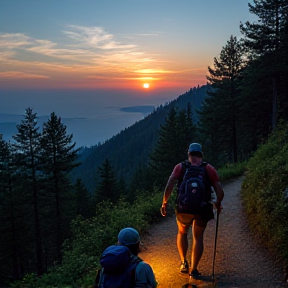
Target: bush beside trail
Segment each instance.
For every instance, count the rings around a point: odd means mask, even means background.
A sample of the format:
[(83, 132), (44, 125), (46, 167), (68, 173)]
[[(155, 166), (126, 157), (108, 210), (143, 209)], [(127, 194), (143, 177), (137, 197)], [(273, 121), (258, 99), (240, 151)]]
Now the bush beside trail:
[(229, 163), (219, 169), (218, 172), (220, 177), (220, 181), (223, 182), (233, 179), (242, 175), (245, 173), (246, 169), (247, 162), (245, 161), (243, 162), (242, 162), (231, 164)]
[(156, 190), (151, 193), (138, 197), (133, 205), (121, 200), (115, 205), (108, 202), (99, 203), (96, 208), (96, 216), (90, 219), (84, 220), (80, 218), (76, 218), (71, 225), (71, 237), (64, 243), (63, 258), (62, 264), (56, 265), (40, 278), (33, 274), (26, 275), (23, 280), (12, 283), (8, 286), (17, 288), (20, 287), (77, 287), (91, 287), (94, 282), (96, 271), (99, 267), (99, 259), (101, 254), (107, 246), (117, 243), (117, 236), (120, 230), (125, 227), (131, 226), (141, 232), (145, 230), (151, 222), (160, 217), (159, 207), (162, 200), (163, 193)]
[(287, 245), (288, 233), (288, 153), (288, 125), (283, 123), (255, 153), (249, 161), (247, 165), (247, 173), (242, 188), (242, 196), (249, 223), (252, 229), (264, 245), (287, 267), (288, 263), (288, 247)]

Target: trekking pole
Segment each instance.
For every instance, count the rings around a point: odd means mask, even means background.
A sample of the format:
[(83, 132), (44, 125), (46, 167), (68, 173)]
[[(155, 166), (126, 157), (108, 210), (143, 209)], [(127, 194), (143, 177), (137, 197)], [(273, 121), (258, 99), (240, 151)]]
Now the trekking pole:
[(217, 243), (218, 230), (219, 222), (219, 215), (220, 213), (218, 209), (217, 210), (216, 228), (215, 236), (214, 249), (213, 262), (212, 275), (212, 282), (215, 282), (215, 276), (214, 272), (216, 271), (214, 271), (215, 265), (216, 249)]

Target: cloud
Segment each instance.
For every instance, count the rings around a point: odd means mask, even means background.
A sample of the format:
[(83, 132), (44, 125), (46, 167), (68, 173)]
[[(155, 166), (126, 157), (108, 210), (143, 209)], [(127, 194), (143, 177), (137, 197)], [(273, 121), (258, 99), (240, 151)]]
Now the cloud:
[(71, 25), (66, 26), (72, 30), (68, 31), (62, 31), (72, 39), (76, 40), (80, 45), (87, 45), (92, 48), (96, 48), (105, 50), (131, 49), (137, 47), (137, 45), (131, 44), (122, 44), (114, 40), (114, 35), (108, 33), (101, 27), (86, 27)]
[(4, 49), (6, 50), (10, 50), (21, 47), (26, 46), (31, 44), (31, 40), (30, 37), (29, 37), (24, 34), (20, 33), (11, 34), (5, 33), (7, 34), (0, 34), (0, 50)]
[[(16, 59), (25, 62), (25, 60), (20, 51), (25, 51), (35, 53), (46, 56), (51, 57), (50, 62), (67, 64), (67, 60), (71, 60), (70, 64), (82, 63), (83, 65), (87, 65), (87, 62), (100, 65), (112, 62), (117, 65), (122, 63), (129, 62), (145, 63), (157, 60), (147, 56), (145, 52), (139, 50), (139, 47), (135, 44), (131, 44), (121, 43), (115, 40), (115, 36), (106, 32), (102, 27), (84, 27), (72, 25), (68, 25), (63, 33), (69, 37), (61, 42), (57, 43), (47, 39), (35, 39), (19, 33), (11, 34), (0, 34), (0, 60)], [(47, 64), (47, 59), (42, 61)]]
[[(67, 82), (69, 78), (72, 81), (93, 81), (93, 79), (99, 79), (94, 84), (105, 81), (114, 80), (120, 81), (149, 79), (152, 81), (157, 81), (166, 75), (179, 72), (164, 68), (168, 61), (164, 61), (160, 55), (148, 53), (136, 44), (127, 39), (120, 41), (117, 36), (110, 33), (101, 27), (86, 27), (74, 25), (66, 25), (63, 31), (64, 37), (56, 43), (50, 39), (39, 39), (28, 36), (22, 33), (0, 34), (0, 76), (6, 79), (41, 78)], [(140, 34), (144, 36), (154, 36), (158, 34)]]
[(133, 39), (141, 37), (151, 37), (158, 36), (163, 33), (159, 32), (156, 32), (154, 33), (136, 33), (127, 35), (123, 35), (124, 38), (129, 39)]
[(133, 34), (131, 35), (140, 36), (157, 36), (161, 33), (142, 33), (138, 34)]
[(17, 71), (11, 71), (7, 72), (0, 72), (0, 78), (4, 78), (19, 79), (36, 78), (41, 79), (50, 78), (47, 76), (43, 75), (29, 74)]
[(56, 58), (58, 62), (58, 60), (71, 60), (71, 63), (80, 62), (84, 62), (91, 61), (91, 57), (96, 57), (96, 54), (86, 49), (70, 48), (69, 47), (65, 48), (60, 48), (58, 44), (48, 40), (35, 40), (34, 45), (34, 46), (27, 49), (27, 51), (33, 52), (54, 58)]
[(8, 59), (13, 58), (14, 55), (15, 57), (15, 52), (11, 51), (7, 51), (3, 52), (0, 51), (0, 61), (4, 61)]

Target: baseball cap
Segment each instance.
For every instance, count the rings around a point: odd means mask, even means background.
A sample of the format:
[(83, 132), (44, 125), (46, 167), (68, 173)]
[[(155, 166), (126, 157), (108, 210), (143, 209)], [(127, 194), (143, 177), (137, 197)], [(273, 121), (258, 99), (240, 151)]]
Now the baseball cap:
[(188, 150), (188, 153), (195, 152), (200, 152), (203, 156), (202, 147), (199, 143), (198, 143), (191, 143)]
[(118, 235), (118, 242), (123, 245), (132, 245), (137, 243), (140, 242), (140, 237), (138, 232), (134, 228), (128, 227), (121, 230)]

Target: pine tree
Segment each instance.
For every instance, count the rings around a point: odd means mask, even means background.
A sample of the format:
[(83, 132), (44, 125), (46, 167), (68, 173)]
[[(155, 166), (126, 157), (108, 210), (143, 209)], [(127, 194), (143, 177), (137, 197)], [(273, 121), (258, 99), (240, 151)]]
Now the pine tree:
[(120, 193), (121, 197), (122, 197), (126, 198), (127, 196), (127, 190), (126, 183), (123, 177), (120, 177), (120, 178), (117, 185), (119, 193)]
[(18, 244), (18, 237), (22, 237), (18, 233), (20, 229), (17, 224), (16, 209), (21, 209), (21, 206), (15, 205), (16, 200), (12, 182), (13, 172), (15, 173), (13, 166), (13, 158), (10, 145), (4, 141), (0, 133), (0, 236), (1, 234), (0, 241), (0, 279), (5, 277), (8, 275), (12, 275), (14, 279), (19, 279), (21, 275), (21, 271), (20, 262), (21, 264), (20, 253)]
[[(50, 200), (52, 204), (50, 213), (51, 213), (50, 219), (53, 219), (52, 215), (55, 215), (55, 223), (56, 227), (51, 231), (55, 231), (57, 259), (61, 261), (61, 249), (62, 243), (67, 234), (67, 229), (71, 220), (75, 216), (76, 212), (73, 208), (73, 197), (74, 197), (72, 185), (69, 178), (69, 172), (80, 164), (76, 162), (77, 157), (77, 153), (79, 149), (75, 149), (76, 142), (72, 143), (73, 134), (67, 136), (66, 127), (61, 121), (61, 118), (56, 116), (55, 112), (52, 112), (47, 122), (43, 124), (43, 132), (41, 138), (41, 169), (46, 181), (45, 182), (46, 196), (50, 195)], [(53, 227), (53, 222), (49, 224)]]
[(178, 142), (179, 152), (178, 159), (182, 159), (182, 160), (187, 158), (187, 151), (189, 146), (192, 142), (196, 142), (197, 136), (197, 132), (196, 127), (193, 122), (192, 113), (192, 109), (190, 101), (187, 105), (187, 109), (186, 110), (184, 109), (180, 110), (177, 114), (177, 118), (178, 134), (177, 132)]
[(39, 170), (39, 161), (40, 147), (39, 143), (40, 139), (39, 127), (37, 125), (37, 116), (30, 107), (25, 112), (24, 119), (17, 126), (18, 133), (13, 136), (15, 142), (13, 146), (17, 153), (15, 162), (23, 180), (26, 180), (21, 182), (22, 188), (26, 193), (28, 198), (30, 198), (32, 203), (32, 209), (34, 225), (34, 238), (36, 257), (36, 269), (38, 275), (42, 275), (44, 271), (43, 264), (42, 238), (41, 231), (40, 215), (39, 213), (41, 200), (39, 193), (40, 193), (38, 172)]
[(238, 136), (238, 140), (239, 146), (243, 159), (247, 159), (251, 154), (251, 152), (256, 150), (258, 146), (267, 136), (271, 131), (271, 113), (273, 88), (271, 84), (271, 76), (267, 70), (266, 74), (258, 72), (265, 70), (265, 63), (260, 59), (249, 61), (249, 64), (243, 71), (242, 75), (243, 77), (240, 96), (239, 98), (240, 116), (238, 119), (238, 126), (241, 127)]
[(91, 217), (95, 214), (95, 211), (93, 211), (92, 202), (92, 200), (88, 191), (81, 180), (81, 179), (78, 178), (75, 184), (74, 190), (75, 188), (76, 202), (76, 211), (77, 215), (81, 215), (84, 219), (87, 219)]
[(27, 193), (27, 190), (23, 189), (26, 183), (26, 176), (21, 174), (16, 164), (15, 154), (16, 152), (13, 148), (10, 142), (6, 143), (0, 134), (0, 236), (0, 279), (3, 279), (10, 275), (15, 279), (21, 278), (24, 274), (35, 270), (34, 262), (31, 267), (30, 259), (34, 259), (35, 249), (35, 245), (31, 245), (35, 239), (35, 233), (31, 229), (31, 225), (33, 225), (33, 219), (31, 219), (32, 210), (31, 212), (31, 193)]
[[(177, 113), (174, 107), (169, 112), (167, 116), (163, 125), (160, 125), (159, 138), (155, 148), (150, 156), (150, 169), (151, 178), (150, 176), (152, 186), (157, 186), (163, 188), (168, 178), (172, 171), (174, 166), (180, 161), (179, 156), (178, 128), (177, 119)], [(181, 147), (184, 149), (186, 147)]]
[(217, 165), (221, 165), (227, 161), (227, 155), (224, 147), (227, 147), (227, 142), (224, 136), (224, 139), (222, 133), (218, 133), (222, 123), (222, 118), (218, 117), (215, 109), (217, 109), (218, 102), (216, 98), (208, 95), (203, 102), (203, 106), (198, 112), (200, 119), (198, 124), (199, 138), (199, 142), (202, 143), (204, 154), (206, 161), (210, 162), (217, 166)]
[[(188, 130), (187, 121), (187, 114), (185, 110), (183, 109), (178, 112), (177, 119), (177, 137), (176, 141), (178, 142), (178, 153), (177, 158), (182, 160), (180, 161), (182, 161), (187, 158), (187, 147), (188, 149), (190, 142), (191, 144), (191, 138), (192, 136)], [(190, 131), (190, 126), (189, 129)], [(189, 141), (188, 139), (189, 137)]]
[(149, 176), (149, 171), (148, 167), (143, 165), (140, 163), (137, 168), (131, 176), (130, 184), (129, 187), (128, 191), (127, 200), (131, 203), (132, 203), (136, 200), (137, 196), (139, 196), (143, 194), (143, 192), (148, 191), (153, 188), (151, 184), (151, 179)]
[(154, 185), (160, 188), (164, 188), (168, 178), (176, 164), (187, 159), (187, 151), (190, 144), (196, 134), (196, 129), (192, 121), (191, 105), (187, 105), (187, 110), (183, 109), (177, 112), (175, 108), (173, 108), (169, 111), (164, 124), (160, 126), (159, 134), (159, 138), (155, 148), (150, 155), (150, 161), (148, 174), (152, 187)]
[[(202, 128), (202, 132), (208, 133), (203, 137), (210, 137), (210, 142), (213, 143), (210, 148), (213, 148), (215, 141), (222, 144), (222, 150), (225, 150), (229, 157), (230, 161), (236, 163), (238, 160), (237, 137), (237, 119), (239, 112), (238, 101), (240, 86), (241, 72), (245, 66), (245, 62), (243, 56), (243, 48), (236, 37), (231, 36), (228, 42), (221, 50), (219, 58), (215, 57), (214, 60), (214, 68), (208, 67), (209, 74), (207, 78), (212, 87), (208, 92), (209, 98), (205, 101), (201, 111), (200, 112), (200, 125)], [(209, 128), (215, 131), (207, 131)], [(213, 153), (220, 151), (211, 151)], [(214, 134), (217, 130), (217, 135)]]
[(112, 203), (116, 203), (118, 200), (120, 195), (116, 175), (113, 167), (107, 158), (106, 158), (103, 164), (103, 165), (98, 168), (99, 178), (99, 183), (96, 189), (96, 199), (97, 203), (107, 200), (111, 201)]
[(271, 97), (272, 99), (271, 122), (273, 129), (274, 129), (281, 113), (285, 108), (283, 103), (287, 101), (287, 97), (285, 94), (285, 90), (287, 86), (285, 79), (283, 79), (283, 73), (285, 76), (285, 68), (283, 65), (283, 55), (287, 54), (287, 46), (285, 49), (285, 34), (287, 35), (286, 25), (288, 17), (288, 4), (287, 0), (266, 0), (262, 1), (258, 0), (253, 0), (254, 4), (255, 5), (248, 3), (250, 12), (258, 17), (258, 21), (253, 23), (248, 21), (244, 24), (241, 22), (240, 29), (244, 37), (243, 41), (249, 53), (252, 60), (259, 59), (265, 63), (263, 70), (259, 70), (257, 74), (263, 74), (263, 78), (268, 70), (270, 74), (270, 82), (273, 89)]
[(258, 17), (258, 21), (251, 24), (248, 20), (245, 24), (241, 23), (240, 28), (241, 33), (246, 37), (243, 40), (245, 45), (253, 55), (250, 56), (258, 57), (270, 52), (277, 50), (280, 46), (283, 39), (283, 34), (288, 15), (288, 5), (287, 0), (253, 0), (254, 4), (248, 3), (249, 9), (250, 12)]
[(193, 142), (197, 142), (198, 133), (196, 125), (194, 123), (195, 119), (193, 119), (193, 117), (192, 106), (190, 102), (187, 104), (186, 115), (186, 139), (187, 147)]

